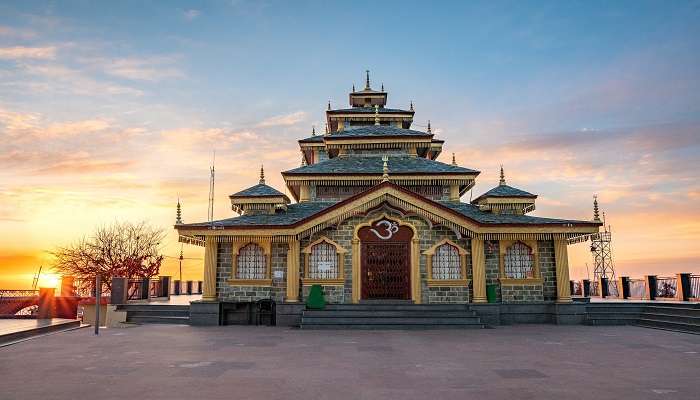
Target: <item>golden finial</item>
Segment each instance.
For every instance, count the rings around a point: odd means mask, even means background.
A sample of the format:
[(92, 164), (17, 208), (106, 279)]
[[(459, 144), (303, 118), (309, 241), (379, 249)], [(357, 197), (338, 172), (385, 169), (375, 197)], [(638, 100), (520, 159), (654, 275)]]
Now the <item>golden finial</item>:
[(177, 200), (176, 211), (176, 224), (182, 224), (183, 222), (182, 218), (181, 205), (178, 196)]
[(414, 111), (414, 106), (411, 100), (410, 102), (410, 111)]
[(366, 70), (366, 85), (365, 90), (370, 90), (370, 85), (369, 70)]
[(356, 92), (355, 86), (353, 83), (352, 87), (352, 91), (353, 93)]
[(504, 174), (503, 165), (501, 165), (500, 168), (500, 178), (499, 185), (506, 185), (505, 177)]
[(328, 101), (327, 110), (331, 110), (331, 102), (330, 100)]
[(452, 165), (456, 165), (455, 166), (457, 165), (454, 151), (452, 154)]
[(430, 120), (428, 120), (427, 131), (427, 133), (431, 134), (432, 132), (431, 128), (431, 124)]
[(260, 176), (259, 184), (265, 184), (264, 169), (263, 165), (261, 163)]
[(384, 92), (384, 86), (382, 82), (381, 87), (381, 92)]
[(377, 105), (374, 106), (375, 110), (375, 114), (374, 123), (376, 125), (380, 125), (379, 110), (379, 106)]
[(593, 207), (594, 214), (593, 221), (600, 222), (601, 222), (599, 211), (599, 207), (597, 199), (597, 195), (594, 195), (593, 198), (594, 198)]
[(382, 182), (386, 182), (389, 181), (389, 177), (388, 158), (389, 160), (388, 155), (384, 155), (382, 158), (383, 164), (383, 169)]
[(315, 125), (312, 125), (312, 136), (315, 136), (316, 134), (315, 129)]

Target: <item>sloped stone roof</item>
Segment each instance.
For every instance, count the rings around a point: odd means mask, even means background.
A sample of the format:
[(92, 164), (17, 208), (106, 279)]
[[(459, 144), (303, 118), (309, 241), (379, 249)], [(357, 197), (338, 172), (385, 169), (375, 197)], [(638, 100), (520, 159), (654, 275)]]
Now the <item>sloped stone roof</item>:
[[(281, 211), (274, 214), (266, 214), (244, 215), (226, 219), (214, 221), (214, 226), (225, 227), (252, 226), (283, 225), (290, 225), (309, 217), (335, 204), (335, 202), (306, 202), (302, 203), (288, 204), (286, 211)], [(200, 223), (196, 223), (180, 225), (179, 227), (206, 227), (210, 225), (207, 221)]]
[(535, 198), (538, 196), (536, 195), (517, 188), (512, 187), (508, 185), (503, 184), (495, 187), (484, 193), (473, 200), (472, 199), (472, 203), (475, 203), (479, 200), (486, 197), (514, 197), (531, 198)]
[(281, 192), (265, 184), (261, 183), (230, 195), (229, 197), (277, 197), (275, 196), (288, 197)]
[[(327, 110), (327, 113), (368, 113), (375, 114), (375, 107), (351, 107), (353, 108), (337, 109), (331, 110)], [(379, 107), (377, 112), (381, 114), (384, 113), (409, 113), (414, 114), (414, 111), (400, 109), (386, 108)]]
[[(304, 166), (283, 172), (283, 174), (383, 174), (383, 161), (381, 156), (348, 156), (346, 157), (338, 157), (331, 159), (322, 161), (316, 164)], [(388, 161), (389, 175), (394, 174), (428, 173), (478, 174), (480, 172), (475, 170), (418, 157), (405, 155), (407, 156), (390, 156)]]

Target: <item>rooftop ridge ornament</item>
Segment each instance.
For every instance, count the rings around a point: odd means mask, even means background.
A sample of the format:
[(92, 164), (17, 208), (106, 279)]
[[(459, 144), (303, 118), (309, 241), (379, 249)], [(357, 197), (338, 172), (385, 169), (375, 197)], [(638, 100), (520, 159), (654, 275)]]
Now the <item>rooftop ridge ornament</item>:
[(390, 180), (389, 179), (388, 154), (387, 156), (386, 154), (382, 156), (383, 165), (383, 169), (382, 182), (387, 182)]
[(380, 125), (379, 111), (379, 107), (380, 106), (376, 105), (373, 107), (375, 108), (374, 125)]
[(597, 199), (597, 195), (594, 195), (593, 198), (594, 198), (593, 205), (593, 221), (597, 222), (601, 222), (599, 211), (599, 208)]
[(427, 133), (431, 134), (432, 132), (431, 128), (431, 124), (430, 120), (428, 120), (427, 131)]
[(353, 83), (352, 87), (352, 91), (353, 93), (356, 92), (355, 86)]
[(181, 205), (178, 197), (177, 201), (176, 210), (176, 225), (183, 224), (181, 208)]
[(501, 165), (500, 168), (500, 178), (499, 185), (506, 185), (505, 177), (504, 174), (503, 165)]
[(452, 165), (456, 166), (457, 165), (454, 151), (452, 154)]
[(315, 136), (316, 134), (315, 129), (315, 125), (312, 125), (312, 136)]
[(265, 184), (264, 167), (261, 163), (260, 176), (259, 184)]
[(410, 102), (410, 111), (414, 111), (414, 106), (412, 100)]
[(365, 90), (369, 90), (371, 89), (370, 84), (369, 70), (366, 70), (366, 83)]
[(331, 110), (331, 102), (330, 100), (328, 101), (327, 110)]
[(381, 87), (381, 92), (384, 92), (384, 86), (382, 82)]

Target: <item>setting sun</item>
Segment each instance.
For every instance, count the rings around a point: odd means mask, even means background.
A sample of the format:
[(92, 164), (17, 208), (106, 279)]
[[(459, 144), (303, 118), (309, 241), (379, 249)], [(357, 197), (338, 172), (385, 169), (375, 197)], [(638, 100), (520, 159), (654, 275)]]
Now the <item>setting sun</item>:
[(60, 285), (61, 279), (59, 275), (50, 273), (42, 273), (39, 278), (37, 286), (39, 288), (58, 288)]

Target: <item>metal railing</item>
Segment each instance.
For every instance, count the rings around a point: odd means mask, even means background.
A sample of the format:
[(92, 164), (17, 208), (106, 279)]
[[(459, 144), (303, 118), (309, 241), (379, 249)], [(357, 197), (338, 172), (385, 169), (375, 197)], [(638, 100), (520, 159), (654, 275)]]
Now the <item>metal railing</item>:
[(695, 301), (700, 301), (700, 275), (691, 275), (690, 278), (690, 292), (689, 297)]
[(646, 293), (646, 281), (643, 279), (629, 279), (629, 298), (634, 299), (643, 299)]
[(607, 280), (607, 296), (610, 297), (619, 297), (618, 282), (617, 280)]
[(656, 298), (672, 299), (676, 298), (677, 288), (677, 279), (674, 277), (656, 277)]
[(576, 296), (583, 296), (583, 283), (580, 281), (572, 281), (572, 286), (571, 295)]
[(28, 297), (32, 297), (40, 295), (38, 290), (24, 290), (4, 289), (0, 289), (0, 299), (7, 298)]
[(590, 283), (590, 296), (599, 296), (600, 294), (599, 282), (595, 281), (594, 281)]

